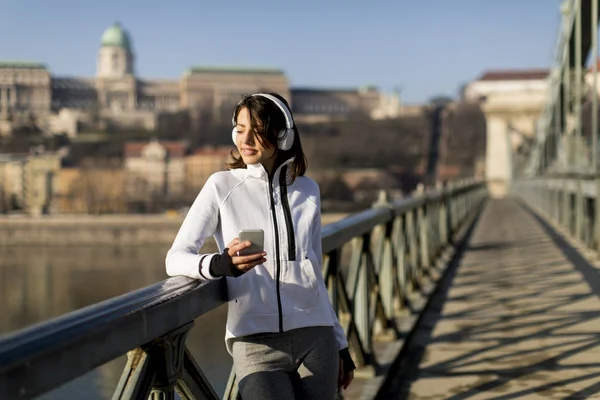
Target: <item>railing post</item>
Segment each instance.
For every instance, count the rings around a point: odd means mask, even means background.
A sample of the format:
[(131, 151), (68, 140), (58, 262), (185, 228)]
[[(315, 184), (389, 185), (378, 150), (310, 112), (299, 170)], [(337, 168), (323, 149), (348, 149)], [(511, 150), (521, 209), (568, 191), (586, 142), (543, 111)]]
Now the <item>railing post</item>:
[(562, 216), (561, 225), (565, 228), (570, 232), (571, 230), (570, 225), (571, 227), (571, 219), (572, 215), (571, 214), (570, 195), (568, 185), (568, 180), (563, 178), (562, 187)]
[(151, 346), (150, 352), (155, 353), (157, 358), (156, 379), (151, 395), (151, 400), (170, 400), (174, 399), (174, 390), (177, 383), (178, 379), (182, 378), (186, 336), (193, 325), (193, 322), (187, 324), (176, 330), (154, 341)]
[(583, 209), (584, 205), (584, 198), (582, 190), (582, 179), (579, 178), (575, 180), (576, 185), (575, 202), (575, 233), (574, 237), (581, 242), (583, 239), (583, 223), (584, 213)]
[(339, 275), (339, 269), (341, 254), (341, 249), (336, 249), (326, 254), (326, 260), (328, 273), (326, 277), (325, 277), (331, 302), (334, 310), (339, 317), (338, 296), (338, 285), (340, 284)]
[(553, 212), (552, 219), (555, 223), (559, 224), (560, 208), (560, 194), (559, 190), (557, 190), (555, 185), (553, 185), (552, 195), (553, 203)]
[(408, 269), (409, 273), (410, 289), (414, 290), (420, 287), (422, 283), (418, 266), (419, 258), (419, 251), (418, 247), (416, 222), (415, 213), (415, 209), (406, 212), (406, 230), (409, 256), (410, 260), (410, 265)]
[(394, 294), (395, 280), (393, 264), (394, 264), (393, 247), (393, 236), (394, 232), (395, 218), (393, 217), (391, 221), (386, 224), (382, 258), (381, 261), (381, 267), (378, 274), (378, 283), (380, 286), (380, 291), (386, 319), (389, 320), (393, 319), (394, 315)]
[(600, 176), (596, 171), (595, 181), (594, 179), (595, 185), (595, 189), (594, 210), (594, 231), (593, 233), (595, 250), (600, 253)]
[(391, 204), (385, 191), (380, 191), (378, 199), (373, 205), (374, 208), (382, 208), (390, 210), (391, 219), (385, 225), (378, 240), (378, 244), (375, 250), (374, 258), (379, 270), (375, 271), (377, 275), (378, 279), (383, 307), (386, 320), (391, 320), (394, 315), (394, 290), (396, 279), (394, 272), (394, 240), (396, 232), (396, 217)]
[(185, 341), (188, 333), (193, 325), (193, 321), (139, 348), (128, 352), (128, 361), (113, 396), (113, 400), (119, 399), (148, 398), (154, 400), (169, 400), (174, 399), (174, 392), (178, 379), (182, 380), (185, 350)]
[(392, 242), (395, 246), (396, 272), (396, 281), (399, 289), (398, 304), (399, 308), (403, 307), (405, 303), (408, 294), (407, 289), (407, 283), (410, 279), (407, 274), (406, 249), (406, 236), (405, 232), (406, 226), (406, 218), (402, 215), (396, 215), (394, 219), (392, 238)]
[(364, 362), (370, 363), (373, 355), (370, 316), (370, 303), (369, 266), (369, 249), (371, 237), (371, 232), (363, 235), (355, 251), (360, 252), (358, 256), (359, 261), (356, 273), (356, 287), (353, 302), (354, 307), (353, 311), (355, 324), (360, 337), (361, 344), (367, 358)]
[(447, 194), (445, 184), (442, 184), (440, 188), (442, 194), (440, 199), (439, 218), (439, 222), (438, 226), (439, 230), (439, 243), (442, 248), (448, 245), (448, 228), (447, 224), (448, 220)]
[(447, 183), (445, 186), (445, 210), (446, 214), (445, 221), (445, 240), (447, 244), (451, 244), (452, 240), (452, 236), (454, 231), (454, 218), (453, 196), (453, 188), (452, 183)]
[[(428, 203), (425, 202), (417, 208), (417, 218), (419, 230), (419, 240), (420, 244), (421, 260), (420, 267), (423, 272), (428, 272), (430, 265), (429, 253), (428, 222)], [(419, 184), (416, 191), (416, 196), (426, 196), (424, 186), (423, 184)]]

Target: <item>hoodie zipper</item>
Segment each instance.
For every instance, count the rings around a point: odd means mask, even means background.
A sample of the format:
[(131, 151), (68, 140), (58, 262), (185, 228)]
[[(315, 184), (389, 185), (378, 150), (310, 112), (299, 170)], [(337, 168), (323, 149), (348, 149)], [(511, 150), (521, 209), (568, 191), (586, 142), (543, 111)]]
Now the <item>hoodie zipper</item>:
[[(271, 209), (273, 220), (275, 241), (276, 271), (276, 289), (278, 312), (279, 332), (283, 332), (283, 314), (282, 309), (280, 287), (281, 271), (280, 247), (277, 214), (275, 204), (273, 181), (274, 176), (269, 178), (269, 191), (271, 203)], [(296, 253), (295, 238), (291, 213), (287, 196), (287, 166), (282, 166), (279, 177), (281, 201), (284, 213), (288, 245), (288, 260), (292, 261), (296, 260)]]
[(271, 202), (271, 209), (273, 220), (274, 227), (275, 243), (276, 275), (276, 291), (277, 299), (278, 311), (279, 333), (283, 332), (282, 304), (281, 303), (280, 286), (281, 264), (280, 258), (279, 237), (276, 212), (274, 198), (274, 193), (273, 186), (272, 177), (269, 177), (269, 191)]
[(286, 225), (286, 229), (288, 244), (288, 260), (292, 261), (296, 261), (296, 253), (295, 238), (291, 213), (289, 204), (287, 196), (287, 166), (284, 166), (281, 171), (279, 180), (280, 186), (281, 201), (284, 213)]

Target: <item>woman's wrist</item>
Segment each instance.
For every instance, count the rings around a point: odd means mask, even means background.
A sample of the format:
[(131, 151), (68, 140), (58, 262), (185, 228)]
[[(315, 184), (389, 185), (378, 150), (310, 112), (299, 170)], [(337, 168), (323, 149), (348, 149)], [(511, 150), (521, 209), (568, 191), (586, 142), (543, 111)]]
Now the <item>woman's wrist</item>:
[(231, 257), (228, 253), (228, 248), (225, 248), (222, 254), (220, 254), (213, 256), (210, 262), (209, 269), (210, 274), (217, 277), (227, 276), (234, 277), (240, 276), (243, 272), (236, 268), (232, 261)]
[(352, 359), (348, 348), (344, 348), (339, 351), (340, 360), (342, 361), (342, 367), (345, 372), (349, 372), (354, 370), (357, 368), (356, 367)]

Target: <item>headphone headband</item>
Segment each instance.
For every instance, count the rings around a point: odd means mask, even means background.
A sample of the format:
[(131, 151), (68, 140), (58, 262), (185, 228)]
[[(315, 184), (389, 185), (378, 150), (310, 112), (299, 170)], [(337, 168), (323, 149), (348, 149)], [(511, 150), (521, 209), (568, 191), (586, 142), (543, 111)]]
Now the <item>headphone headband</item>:
[[(284, 116), (286, 123), (286, 128), (291, 130), (294, 126), (293, 118), (289, 109), (281, 100), (274, 96), (269, 94), (263, 93), (257, 93), (250, 96), (250, 97), (259, 96), (266, 98), (272, 101), (282, 112)], [(235, 125), (235, 113), (232, 117), (232, 125), (236, 126)], [(238, 104), (238, 106), (242, 103), (242, 99)]]
[[(264, 93), (251, 94), (251, 97), (260, 96), (268, 99), (276, 105), (280, 109), (284, 116), (286, 123), (286, 128), (279, 131), (277, 138), (277, 145), (279, 149), (286, 151), (291, 149), (294, 142), (295, 133), (293, 128), (294, 124), (291, 112), (284, 102), (272, 95)], [(235, 145), (236, 144), (237, 130), (236, 132), (235, 109), (232, 117), (232, 123), (233, 127), (232, 132), (232, 139)], [(243, 101), (242, 99), (238, 104), (238, 107)]]

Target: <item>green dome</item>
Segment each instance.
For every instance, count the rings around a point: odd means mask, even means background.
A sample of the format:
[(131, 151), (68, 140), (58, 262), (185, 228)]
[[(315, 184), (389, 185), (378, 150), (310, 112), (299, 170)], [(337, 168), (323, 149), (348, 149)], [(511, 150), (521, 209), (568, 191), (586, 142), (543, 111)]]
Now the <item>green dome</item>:
[(120, 47), (128, 51), (131, 51), (131, 47), (130, 40), (128, 35), (122, 28), (118, 22), (112, 26), (106, 29), (102, 36), (101, 41), (101, 46)]

